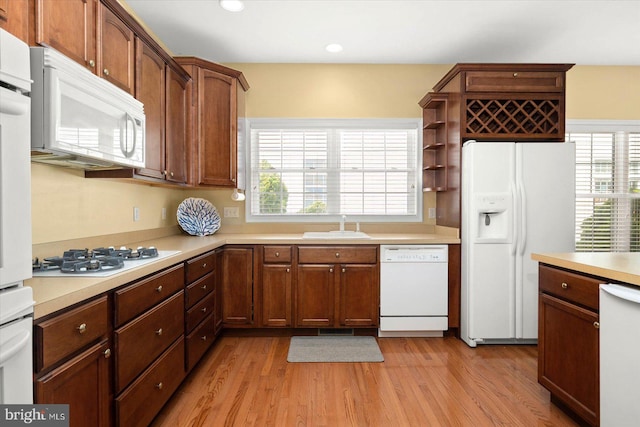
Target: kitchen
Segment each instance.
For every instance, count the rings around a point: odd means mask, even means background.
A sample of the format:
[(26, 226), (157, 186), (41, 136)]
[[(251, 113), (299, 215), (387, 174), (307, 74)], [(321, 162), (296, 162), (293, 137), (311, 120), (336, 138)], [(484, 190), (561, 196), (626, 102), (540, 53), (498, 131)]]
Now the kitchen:
[[(49, 256), (61, 241), (70, 246), (96, 247), (105, 243), (98, 236), (112, 235), (115, 244), (154, 240), (175, 233), (177, 221), (175, 214), (178, 204), (187, 197), (205, 197), (220, 209), (227, 206), (241, 208), (238, 218), (224, 218), (221, 234), (240, 233), (301, 233), (308, 230), (330, 230), (338, 224), (265, 224), (245, 222), (242, 213), (243, 203), (231, 200), (232, 189), (197, 190), (146, 185), (98, 179), (85, 179), (82, 172), (32, 163), (32, 199), (34, 256)], [(247, 117), (416, 117), (421, 113), (416, 103), (450, 69), (452, 65), (342, 64), (296, 64), (228, 63), (230, 67), (242, 71), (250, 85), (247, 95)], [(591, 66), (578, 64), (567, 72), (567, 119), (602, 119), (637, 120), (637, 66)], [(431, 232), (436, 229), (435, 220), (426, 216), (420, 224), (363, 224), (363, 229), (372, 235), (378, 232), (406, 234)], [(436, 206), (435, 193), (424, 193), (424, 212)], [(138, 207), (140, 215), (138, 221), (133, 220), (132, 207)], [(166, 208), (166, 220), (160, 213)]]

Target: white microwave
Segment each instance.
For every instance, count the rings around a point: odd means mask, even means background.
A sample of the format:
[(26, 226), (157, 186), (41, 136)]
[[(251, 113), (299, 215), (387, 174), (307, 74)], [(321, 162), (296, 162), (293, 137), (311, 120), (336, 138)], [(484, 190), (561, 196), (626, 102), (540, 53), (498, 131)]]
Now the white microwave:
[(31, 96), (32, 104), (32, 119), (31, 160), (65, 166), (87, 169), (105, 169), (127, 167), (145, 167), (145, 118), (143, 104), (126, 92), (92, 73), (87, 69), (52, 48), (31, 47), (31, 75), (33, 80)]

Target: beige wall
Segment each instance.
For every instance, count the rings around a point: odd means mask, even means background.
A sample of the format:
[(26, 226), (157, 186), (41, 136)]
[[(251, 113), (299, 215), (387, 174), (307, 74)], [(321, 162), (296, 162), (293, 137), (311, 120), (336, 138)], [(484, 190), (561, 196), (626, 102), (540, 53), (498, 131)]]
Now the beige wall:
[[(252, 117), (420, 117), (421, 112), (417, 103), (449, 69), (450, 65), (259, 64), (226, 64), (243, 72), (251, 87), (247, 95), (247, 116)], [(223, 219), (222, 232), (301, 231), (303, 226), (244, 224), (244, 203), (230, 201), (231, 190), (192, 190), (174, 189), (96, 179), (84, 179), (81, 172), (32, 163), (33, 239), (35, 244), (124, 232), (152, 229), (176, 225), (175, 212), (180, 201), (191, 196), (208, 198), (221, 212), (224, 206), (237, 206), (241, 208), (240, 219)], [(640, 67), (576, 67), (567, 74), (567, 118), (620, 119), (640, 119)], [(390, 226), (363, 225), (364, 231), (426, 231), (433, 223), (431, 219), (422, 224), (412, 225), (398, 224)], [(425, 208), (435, 205), (434, 193), (426, 193)], [(133, 206), (140, 207), (141, 219), (137, 223), (133, 221)], [(168, 218), (164, 221), (160, 218), (162, 206), (167, 208)], [(309, 225), (306, 229), (329, 229), (326, 225)]]

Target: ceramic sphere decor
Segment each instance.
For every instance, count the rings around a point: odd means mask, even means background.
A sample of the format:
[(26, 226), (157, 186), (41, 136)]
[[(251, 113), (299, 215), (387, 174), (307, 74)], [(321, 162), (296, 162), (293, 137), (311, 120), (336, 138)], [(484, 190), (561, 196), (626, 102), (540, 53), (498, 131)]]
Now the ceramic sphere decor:
[(180, 226), (184, 231), (191, 235), (200, 236), (213, 235), (220, 227), (221, 219), (214, 205), (202, 198), (187, 198), (178, 206), (177, 213), (177, 219)]

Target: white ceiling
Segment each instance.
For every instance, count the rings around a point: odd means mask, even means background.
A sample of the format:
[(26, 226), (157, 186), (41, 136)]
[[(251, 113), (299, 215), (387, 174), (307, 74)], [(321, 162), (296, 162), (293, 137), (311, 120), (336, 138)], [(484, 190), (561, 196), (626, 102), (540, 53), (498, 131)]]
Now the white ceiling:
[[(640, 0), (499, 0), (495, 1), (479, 0), (246, 0), (244, 10), (235, 14), (219, 8), (218, 0), (124, 0), (175, 55), (195, 55), (215, 62), (300, 63), (381, 63), (450, 64), (462, 62), (507, 62), (574, 63), (582, 65), (640, 65)], [(330, 43), (341, 43), (345, 50), (331, 55), (323, 48)]]

